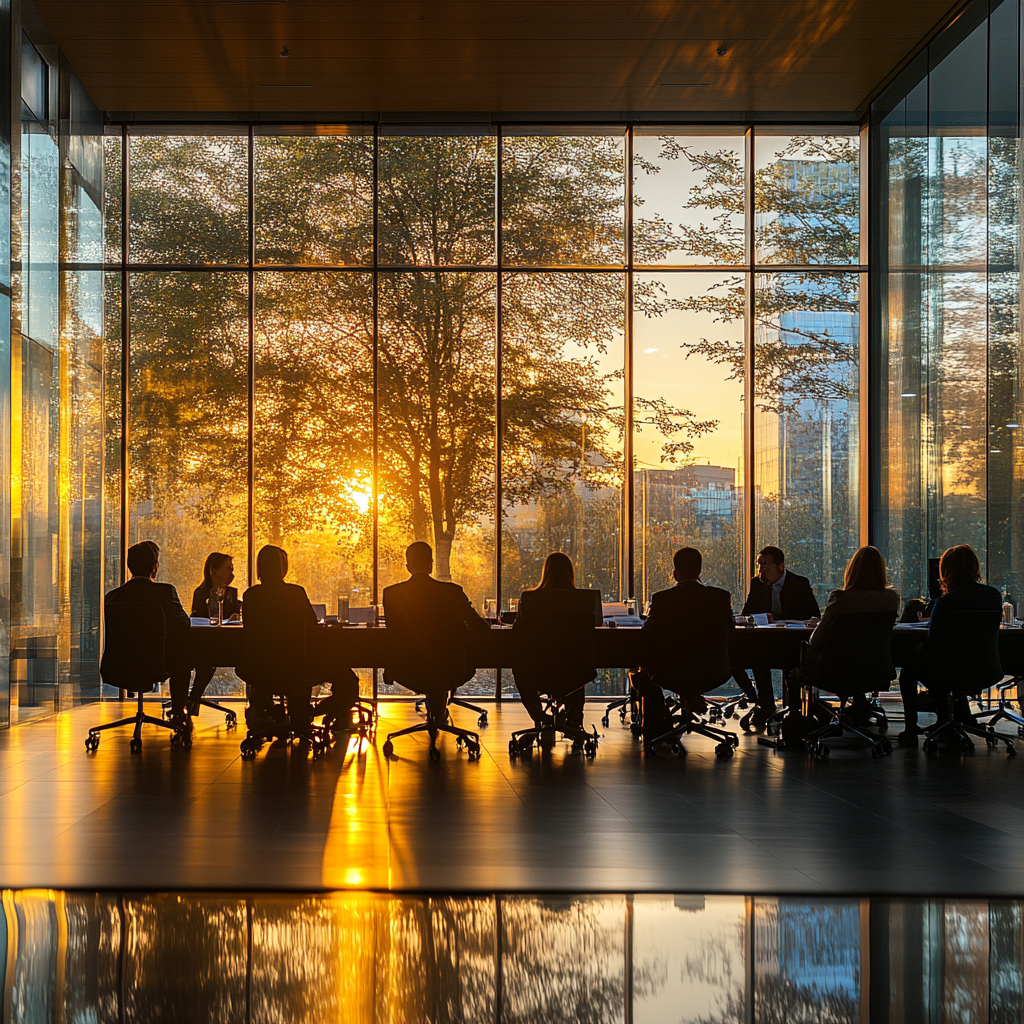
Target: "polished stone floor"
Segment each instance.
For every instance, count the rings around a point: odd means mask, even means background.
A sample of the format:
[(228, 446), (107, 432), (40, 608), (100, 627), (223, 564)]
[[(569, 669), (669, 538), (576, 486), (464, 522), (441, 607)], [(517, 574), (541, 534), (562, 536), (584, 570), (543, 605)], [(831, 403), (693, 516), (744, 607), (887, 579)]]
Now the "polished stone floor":
[[(864, 749), (834, 750), (829, 762), (816, 762), (797, 752), (778, 754), (745, 736), (733, 760), (716, 761), (710, 741), (688, 739), (689, 756), (646, 759), (614, 716), (593, 762), (560, 745), (550, 754), (512, 763), (506, 750), (510, 731), (526, 723), (519, 706), (492, 708), (480, 760), (472, 762), (446, 738), (439, 763), (429, 762), (422, 735), (396, 740), (397, 760), (380, 755), (384, 732), (416, 720), (409, 704), (382, 704), (378, 737), (361, 748), (335, 749), (315, 762), (293, 750), (265, 750), (253, 761), (240, 760), (238, 732), (226, 732), (213, 713), (204, 710), (191, 751), (171, 749), (163, 731), (147, 730), (142, 754), (129, 754), (127, 733), (105, 734), (98, 752), (89, 755), (82, 744), (89, 726), (130, 709), (110, 704), (84, 708), (0, 733), (0, 886), (87, 889), (293, 890), (356, 889), (461, 892), (664, 892), (966, 896), (1009, 897), (1024, 894), (1024, 757), (1011, 759), (980, 744), (972, 757), (929, 757), (917, 749), (873, 761)], [(469, 727), (476, 716), (456, 708), (455, 718)], [(588, 705), (588, 721), (598, 722), (600, 708)]]

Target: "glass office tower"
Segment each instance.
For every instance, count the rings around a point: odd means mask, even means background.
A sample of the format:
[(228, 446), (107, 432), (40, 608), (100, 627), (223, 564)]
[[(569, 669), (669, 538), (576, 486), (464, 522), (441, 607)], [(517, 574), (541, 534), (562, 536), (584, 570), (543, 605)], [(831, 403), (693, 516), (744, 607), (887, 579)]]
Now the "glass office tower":
[(884, 554), (903, 598), (927, 593), (927, 562), (952, 544), (969, 543), (980, 553), (986, 579), (1018, 603), (1024, 594), (1024, 444), (1021, 375), (1024, 364), (1020, 332), (1020, 140), (1019, 119), (1020, 13), (1018, 0), (970, 4), (925, 50), (873, 106), (871, 187), (874, 216), (872, 348), (872, 535)]

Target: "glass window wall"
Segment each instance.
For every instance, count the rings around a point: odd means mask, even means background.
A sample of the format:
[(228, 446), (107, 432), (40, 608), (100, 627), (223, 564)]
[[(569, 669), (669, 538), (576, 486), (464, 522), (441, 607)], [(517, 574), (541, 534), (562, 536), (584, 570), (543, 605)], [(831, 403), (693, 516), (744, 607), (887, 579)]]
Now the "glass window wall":
[(1022, 491), (1020, 314), (1019, 7), (1017, 0), (977, 1), (928, 46), (916, 62), (874, 107), (875, 152), (871, 182), (877, 195), (878, 306), (873, 328), (875, 429), (874, 434), (873, 533), (892, 567), (894, 580), (903, 597), (927, 596), (927, 562), (953, 544), (968, 543), (978, 552), (986, 579), (1017, 604), (1024, 589)]
[[(413, 538), (432, 543), (437, 575), (460, 583), (479, 610), (489, 598), (507, 602), (538, 582), (545, 555), (559, 549), (573, 556), (580, 582), (615, 602), (670, 586), (674, 548), (693, 543), (705, 551), (705, 580), (728, 588), (741, 604), (757, 544), (767, 538), (795, 545), (794, 568), (811, 573), (823, 597), (859, 540), (859, 194), (859, 138), (848, 133), (765, 135), (749, 130), (503, 129), (389, 133), (341, 126), (307, 134), (261, 126), (244, 134), (125, 134), (106, 143), (106, 461), (115, 474), (122, 437), (128, 438), (126, 533), (108, 507), (108, 586), (129, 542), (149, 537), (164, 546), (163, 575), (188, 599), (209, 550), (231, 551), (243, 586), (257, 546), (276, 541), (292, 552), (292, 577), (327, 607), (374, 605), (383, 587), (404, 577), (404, 549)], [(802, 473), (781, 482), (761, 443), (770, 417)], [(809, 508), (829, 529), (812, 553), (798, 525)], [(124, 352), (128, 352), (127, 423), (117, 421)], [(123, 340), (111, 311), (124, 302), (129, 331)], [(472, 686), (493, 693), (499, 675), (487, 671)], [(622, 687), (617, 672), (596, 684), (599, 691)], [(110, 222), (127, 208), (128, 239)]]

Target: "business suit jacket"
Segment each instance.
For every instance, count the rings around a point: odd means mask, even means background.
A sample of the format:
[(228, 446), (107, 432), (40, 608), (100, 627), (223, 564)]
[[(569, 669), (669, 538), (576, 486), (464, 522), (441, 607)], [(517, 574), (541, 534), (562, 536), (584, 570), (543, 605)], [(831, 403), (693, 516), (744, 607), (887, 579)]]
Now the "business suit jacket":
[(705, 692), (725, 683), (731, 675), (729, 641), (734, 625), (731, 594), (723, 589), (704, 585), (697, 580), (689, 580), (652, 595), (649, 613), (643, 627), (645, 666), (658, 685), (682, 694)]
[(109, 592), (105, 597), (105, 606), (116, 603), (154, 604), (163, 607), (168, 637), (185, 635), (190, 627), (190, 620), (183, 608), (173, 585), (159, 582), (143, 577), (133, 577), (123, 585)]
[(107, 593), (104, 600), (105, 608), (113, 604), (129, 603), (158, 605), (163, 609), (166, 632), (166, 662), (170, 671), (179, 669), (189, 662), (188, 635), (190, 620), (182, 606), (173, 585), (155, 581), (145, 577), (132, 577), (123, 585)]
[(880, 612), (892, 612), (894, 623), (899, 612), (899, 595), (892, 589), (871, 590), (867, 589), (837, 589), (832, 592), (819, 622), (808, 641), (815, 648), (823, 648), (828, 635), (838, 618), (845, 614)]
[[(787, 570), (780, 597), (782, 619), (809, 619), (820, 615), (819, 607), (808, 578)], [(748, 615), (772, 612), (772, 586), (761, 581), (756, 575), (751, 579), (749, 591), (741, 614)]]
[(439, 581), (422, 572), (413, 574), (407, 581), (385, 588), (383, 592), (384, 611), (389, 638), (388, 661), (384, 668), (385, 681), (398, 683), (416, 692), (440, 694), (455, 688), (471, 678), (475, 670), (468, 662), (466, 644), (470, 631), (485, 631), (490, 627), (475, 611), (461, 587), (453, 583)]
[(314, 650), (318, 619), (303, 587), (281, 581), (258, 584), (249, 588), (244, 594), (243, 659), (235, 672), (248, 683), (267, 688), (276, 693), (288, 693), (303, 689), (314, 674), (311, 664), (320, 652)]
[[(205, 581), (193, 591), (191, 615), (195, 617), (207, 618), (208, 614), (208, 604), (211, 586)], [(225, 588), (222, 602), (222, 619), (227, 619), (241, 611), (241, 602), (238, 597), (237, 588), (229, 586)]]

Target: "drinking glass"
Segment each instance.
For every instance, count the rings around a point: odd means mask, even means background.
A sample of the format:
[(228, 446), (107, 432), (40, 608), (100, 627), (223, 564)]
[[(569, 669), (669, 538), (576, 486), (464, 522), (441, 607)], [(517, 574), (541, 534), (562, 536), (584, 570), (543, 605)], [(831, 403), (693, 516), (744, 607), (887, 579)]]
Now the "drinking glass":
[(637, 600), (634, 598), (630, 598), (625, 601), (626, 616), (636, 616), (637, 612)]
[(509, 601), (509, 608), (510, 612), (517, 613), (519, 605), (519, 598), (511, 598)]
[(384, 604), (377, 604), (375, 607), (375, 621), (377, 625), (384, 624), (385, 620)]
[(339, 624), (347, 624), (349, 620), (349, 611), (350, 597), (338, 597), (338, 607), (337, 616)]
[(492, 621), (497, 619), (497, 599), (489, 598), (484, 601), (484, 617)]

